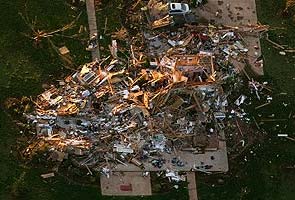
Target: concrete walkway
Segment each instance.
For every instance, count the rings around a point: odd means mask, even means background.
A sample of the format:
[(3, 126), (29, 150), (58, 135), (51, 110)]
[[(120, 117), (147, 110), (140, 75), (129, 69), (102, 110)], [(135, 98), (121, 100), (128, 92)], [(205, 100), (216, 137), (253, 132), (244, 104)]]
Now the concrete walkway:
[(189, 200), (198, 200), (197, 193), (196, 177), (196, 175), (195, 177), (196, 172), (187, 172), (188, 189), (189, 195)]
[[(88, 19), (89, 28), (90, 34), (90, 38), (95, 34), (97, 34), (97, 27), (96, 16), (94, 0), (86, 0), (86, 4)], [(91, 50), (92, 56), (92, 60), (100, 59), (99, 46), (99, 44), (92, 52)]]
[(106, 176), (102, 175), (100, 177), (101, 189), (102, 195), (113, 196), (148, 196), (152, 195), (151, 182), (150, 174), (149, 174), (145, 177), (142, 176), (142, 172), (113, 172), (113, 173), (108, 179)]

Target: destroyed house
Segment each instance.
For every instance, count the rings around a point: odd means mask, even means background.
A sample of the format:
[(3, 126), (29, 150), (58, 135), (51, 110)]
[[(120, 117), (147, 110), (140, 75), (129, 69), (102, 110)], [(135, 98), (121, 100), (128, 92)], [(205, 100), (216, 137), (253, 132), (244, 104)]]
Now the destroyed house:
[(148, 21), (150, 22), (150, 26), (153, 30), (154, 29), (167, 26), (173, 23), (173, 17), (171, 16), (169, 16), (169, 11), (168, 13), (169, 8), (167, 3), (159, 2), (161, 1), (152, 0), (151, 2), (150, 0), (146, 8), (145, 8), (142, 10), (148, 11), (146, 17), (147, 15)]
[(76, 114), (79, 110), (76, 104), (72, 103), (67, 103), (67, 104), (60, 106), (57, 110), (57, 115), (61, 115), (59, 116), (65, 115), (69, 115)]
[(81, 71), (74, 75), (76, 77), (77, 77), (80, 82), (84, 84), (89, 85), (93, 84), (94, 85), (100, 80), (97, 74), (94, 65), (97, 63), (93, 63), (95, 64), (88, 66), (90, 65), (84, 65), (81, 70)]
[(213, 64), (213, 57), (209, 55), (202, 54), (198, 54), (196, 55), (178, 55), (174, 56), (175, 61), (176, 59), (175, 66), (175, 70), (179, 71), (183, 74), (182, 75), (188, 78), (187, 81), (189, 83), (193, 83), (206, 84), (215, 82), (215, 72)]
[(39, 107), (48, 108), (55, 105), (59, 102), (61, 101), (62, 97), (58, 95), (58, 89), (54, 87), (51, 87), (50, 89), (46, 91), (39, 95), (37, 99), (37, 103)]
[[(56, 105), (44, 108), (36, 107), (36, 116), (29, 117), (36, 121), (36, 130), (39, 137), (50, 147), (69, 154), (82, 162), (85, 157), (95, 164), (88, 164), (90, 169), (104, 170), (99, 167), (105, 162), (101, 157), (109, 159), (106, 169), (117, 171), (136, 171), (140, 170), (153, 171), (168, 168), (184, 171), (197, 170), (208, 156), (226, 153), (221, 145), (225, 143), (219, 139), (223, 137), (223, 129), (213, 122), (222, 118), (225, 102), (223, 92), (220, 86), (215, 84), (211, 76), (214, 77), (213, 59), (211, 55), (199, 54), (195, 55), (186, 55), (164, 56), (161, 61), (155, 62), (156, 66), (144, 69), (112, 72), (108, 71), (102, 72), (95, 62), (85, 64), (80, 71), (74, 74), (72, 78), (66, 77), (65, 84), (45, 92), (40, 96), (46, 99), (55, 99), (59, 96), (63, 96), (61, 101), (55, 101)], [(220, 171), (220, 169), (213, 167), (221, 161), (215, 159), (205, 163), (211, 171)], [(179, 154), (181, 161), (172, 163), (172, 153), (175, 149)], [(96, 79), (87, 81), (88, 72), (94, 72)], [(111, 77), (110, 82), (106, 81), (106, 77)], [(114, 62), (110, 61), (109, 66)], [(99, 150), (99, 154), (94, 153)]]

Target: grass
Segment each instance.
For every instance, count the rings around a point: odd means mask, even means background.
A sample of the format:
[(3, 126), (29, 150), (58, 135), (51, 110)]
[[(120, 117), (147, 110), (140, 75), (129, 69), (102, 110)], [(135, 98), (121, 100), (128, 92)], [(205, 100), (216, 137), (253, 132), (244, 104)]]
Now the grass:
[[(208, 199), (217, 200), (221, 199), (228, 200), (244, 199), (255, 200), (291, 200), (295, 198), (294, 186), (292, 186), (292, 181), (295, 177), (294, 170), (284, 168), (295, 164), (295, 159), (294, 142), (277, 137), (277, 133), (288, 133), (291, 138), (295, 136), (295, 129), (294, 118), (283, 122), (274, 122), (262, 124), (261, 127), (267, 131), (267, 138), (262, 142), (258, 142), (238, 158), (230, 163), (231, 168), (229, 174), (212, 177), (200, 176), (198, 183), (198, 192), (200, 195), (200, 199)], [(276, 114), (274, 118), (288, 118), (291, 111), (294, 116), (295, 106), (295, 96), (294, 83), (295, 73), (294, 69), (295, 65), (295, 59), (294, 54), (289, 54), (285, 56), (280, 55), (278, 50), (272, 47), (266, 40), (262, 39), (261, 42), (263, 54), (265, 58), (265, 63), (264, 67), (265, 75), (260, 81), (268, 81), (273, 89), (272, 95), (273, 99), (272, 103), (268, 106), (255, 111), (254, 107), (263, 103), (259, 101), (253, 101), (252, 105), (246, 108), (259, 121), (259, 115), (266, 117), (272, 114)], [(282, 17), (281, 12), (284, 7), (284, 0), (257, 0), (258, 18), (262, 24), (267, 24), (278, 29), (270, 30), (269, 34), (271, 39), (281, 44), (286, 44), (294, 48), (295, 46), (295, 24), (291, 19)], [(218, 179), (222, 179), (224, 183), (218, 184)], [(279, 93), (287, 93), (283, 96)]]
[[(32, 41), (25, 37), (22, 33), (30, 34), (31, 31), (21, 18), (18, 12), (25, 13), (25, 0), (4, 1), (1, 5), (1, 24), (3, 24), (0, 39), (0, 53), (1, 57), (0, 62), (1, 66), (0, 71), (0, 87), (1, 93), (0, 100), (2, 101), (9, 96), (16, 96), (37, 94), (40, 90), (41, 83), (50, 79), (48, 75), (64, 74), (69, 72), (62, 67), (62, 63), (50, 46), (45, 38), (45, 40), (41, 42), (41, 48), (33, 48), (33, 41)], [(43, 1), (38, 0), (34, 1), (27, 1), (27, 8), (29, 17), (34, 20), (37, 15), (37, 24), (36, 29), (49, 31), (57, 29), (73, 20), (72, 15), (77, 15), (78, 13), (72, 10), (60, 0), (48, 1)], [(65, 40), (62, 42), (57, 38), (52, 38), (52, 41), (59, 47), (66, 45), (70, 50), (74, 59), (75, 64), (78, 65), (90, 59), (89, 52), (83, 51), (83, 47), (79, 41), (73, 40)], [(85, 24), (86, 15), (85, 11), (78, 23), (78, 29), (81, 23)]]
[[(261, 125), (267, 131), (268, 137), (264, 142), (256, 144), (232, 163), (230, 171), (227, 175), (207, 176), (202, 175), (198, 176), (198, 191), (200, 199), (225, 200), (247, 199), (252, 200), (292, 200), (295, 196), (293, 183), (295, 175), (293, 171), (284, 168), (295, 163), (294, 153), (294, 142), (276, 137), (278, 132), (287, 133), (294, 136), (294, 119), (279, 124), (275, 123)], [(62, 65), (61, 61), (45, 40), (42, 43), (42, 48), (34, 48), (32, 41), (20, 33), (30, 33), (30, 30), (18, 14), (25, 11), (25, 0), (2, 1), (0, 8), (0, 22), (1, 26), (0, 39), (0, 105), (7, 97), (20, 97), (24, 95), (33, 96), (40, 92), (42, 83), (53, 82), (57, 78), (69, 73)], [(120, 198), (108, 197), (102, 197), (99, 192), (98, 187), (86, 186), (70, 183), (62, 177), (58, 176), (51, 180), (45, 181), (40, 178), (40, 174), (48, 172), (47, 166), (39, 167), (31, 165), (25, 165), (17, 159), (16, 140), (20, 132), (1, 106), (0, 115), (0, 199), (31, 199), (53, 200), (64, 199), (141, 199), (182, 200), (187, 198), (187, 191), (183, 189), (178, 191), (174, 190), (169, 193), (145, 198), (137, 197), (133, 198), (125, 197)], [(253, 112), (253, 106), (248, 108), (257, 119), (259, 114), (266, 116), (275, 112), (277, 118), (284, 118), (288, 116), (291, 110), (294, 114), (295, 89), (293, 89), (295, 74), (294, 67), (295, 59), (293, 55), (282, 56), (266, 41), (262, 39), (262, 48), (265, 59), (265, 76), (262, 80), (270, 82), (273, 87), (273, 103), (258, 112)], [(40, 30), (53, 30), (72, 21), (79, 11), (74, 11), (61, 0), (32, 0), (27, 3), (30, 18), (37, 16), (37, 25)], [(284, 0), (257, 0), (257, 5), (260, 22), (276, 27), (285, 27), (284, 31), (280, 29), (270, 31), (270, 38), (277, 42), (295, 47), (295, 30), (292, 20), (281, 17), (280, 12), (283, 8)], [(59, 47), (65, 45), (70, 49), (75, 66), (90, 60), (90, 54), (84, 50), (84, 41), (79, 40), (52, 38), (53, 43)], [(108, 34), (122, 23), (115, 16), (121, 13), (119, 8), (112, 9), (112, 1), (105, 1), (108, 5), (107, 9), (103, 9), (98, 15), (98, 20), (100, 27), (104, 26), (105, 17), (108, 16)], [(87, 17), (85, 12), (82, 8), (82, 16), (73, 32), (77, 31), (80, 25), (87, 26)], [(110, 37), (106, 36), (105, 44), (109, 42)], [(224, 183), (218, 183), (218, 179), (222, 179)], [(288, 95), (278, 95), (282, 92)], [(287, 108), (282, 103), (288, 103)]]
[[(29, 18), (33, 19), (37, 16), (37, 28), (41, 30), (51, 31), (57, 29), (73, 20), (80, 11), (75, 11), (65, 4), (63, 0), (53, 0), (49, 1), (37, 0), (31, 1), (21, 0), (3, 1), (0, 6), (0, 21), (2, 30), (0, 34), (0, 103), (1, 107), (0, 114), (0, 200), (18, 199), (27, 200), (50, 200), (69, 199), (73, 200), (77, 199), (131, 199), (128, 197), (117, 198), (111, 197), (102, 197), (99, 190), (99, 185), (85, 186), (70, 182), (62, 177), (58, 176), (51, 180), (43, 181), (39, 174), (48, 173), (49, 167), (45, 165), (40, 166), (40, 163), (35, 165), (26, 165), (18, 159), (17, 151), (16, 147), (17, 143), (17, 139), (20, 135), (18, 129), (4, 110), (2, 105), (5, 99), (9, 97), (34, 96), (42, 91), (41, 87), (42, 83), (54, 83), (56, 78), (57, 80), (70, 72), (64, 68), (61, 61), (56, 53), (51, 47), (46, 40), (43, 40), (39, 48), (34, 47), (33, 42), (21, 33), (29, 34), (31, 31), (21, 18), (19, 12), (24, 14), (26, 1)], [(55, 37), (51, 39), (56, 46), (60, 47), (66, 45), (71, 52), (75, 66), (82, 64), (87, 61), (90, 61), (90, 53), (84, 50), (85, 47), (83, 41), (68, 39), (62, 39)], [(157, 199), (170, 200), (185, 199), (186, 192), (185, 188), (180, 190), (145, 198), (146, 199)], [(77, 32), (80, 25), (87, 26), (87, 16), (84, 9), (82, 9), (82, 15), (78, 22), (77, 27), (68, 34)], [(115, 25), (119, 27), (119, 20), (114, 24), (109, 16), (109, 22), (112, 26), (108, 33), (115, 30)], [(134, 199), (144, 199), (141, 197), (135, 197)], [(108, 42), (111, 36), (107, 36)]]
[[(0, 21), (1, 25), (0, 42), (0, 104), (3, 105), (3, 101), (9, 97), (20, 97), (24, 95), (28, 96), (37, 94), (42, 90), (41, 85), (45, 82), (54, 82), (55, 77), (59, 77), (70, 72), (64, 68), (60, 59), (50, 46), (46, 39), (40, 43), (42, 47), (37, 48), (33, 46), (33, 41), (25, 37), (22, 33), (30, 34), (31, 31), (21, 18), (19, 12), (24, 13), (26, 1), (29, 18), (34, 19), (37, 15), (37, 23), (36, 28), (49, 31), (57, 29), (73, 20), (80, 11), (74, 11), (61, 0), (44, 1), (40, 0), (29, 1), (21, 0), (12, 0), (1, 3)], [(64, 199), (64, 193), (66, 193), (70, 199), (77, 199), (86, 195), (91, 199), (100, 197), (96, 188), (81, 188), (77, 186), (68, 185), (66, 181), (59, 178), (55, 183), (47, 183), (40, 179), (40, 173), (44, 173), (44, 169), (35, 169), (22, 163), (17, 160), (16, 143), (16, 139), (19, 131), (10, 118), (4, 111), (1, 105), (0, 116), (0, 155), (1, 159), (0, 166), (0, 199)], [(66, 39), (61, 41), (59, 38), (52, 38), (52, 42), (59, 47), (65, 45), (70, 49), (73, 60), (76, 66), (81, 64), (90, 59), (90, 54), (84, 50), (83, 42), (76, 40)], [(84, 10), (73, 32), (78, 30), (80, 24), (87, 25), (87, 16)], [(79, 195), (76, 194), (80, 191)]]

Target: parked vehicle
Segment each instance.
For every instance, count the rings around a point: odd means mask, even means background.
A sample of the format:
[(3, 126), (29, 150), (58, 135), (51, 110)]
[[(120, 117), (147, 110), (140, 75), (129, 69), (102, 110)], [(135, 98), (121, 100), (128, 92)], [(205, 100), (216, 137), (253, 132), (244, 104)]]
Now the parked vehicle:
[(182, 3), (169, 3), (169, 14), (172, 15), (184, 15), (191, 12), (191, 11), (188, 4)]

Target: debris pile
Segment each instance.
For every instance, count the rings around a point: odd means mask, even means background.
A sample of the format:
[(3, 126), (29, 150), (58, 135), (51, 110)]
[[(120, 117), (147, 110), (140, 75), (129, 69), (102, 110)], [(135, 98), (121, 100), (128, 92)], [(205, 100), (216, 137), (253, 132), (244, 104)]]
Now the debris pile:
[[(59, 87), (53, 87), (38, 96), (35, 103), (36, 107), (35, 113), (27, 116), (30, 122), (36, 124), (37, 135), (52, 146), (56, 150), (63, 152), (68, 151), (78, 154), (103, 153), (115, 161), (121, 160), (123, 163), (129, 161), (138, 166), (142, 166), (141, 160), (150, 159), (153, 166), (160, 168), (166, 162), (156, 157), (152, 154), (170, 153), (177, 145), (171, 143), (181, 140), (178, 149), (191, 149), (195, 151), (201, 147), (206, 145), (208, 138), (219, 134), (220, 128), (213, 123), (220, 119), (227, 102), (222, 89), (219, 85), (215, 84), (214, 69), (212, 65), (212, 56), (199, 54), (185, 57), (176, 56), (171, 58), (165, 57), (155, 66), (129, 70), (123, 67), (118, 60), (104, 61), (104, 63), (94, 62), (85, 64), (79, 71), (61, 81)], [(186, 137), (196, 139), (190, 140), (181, 139)], [(205, 137), (202, 144), (197, 141)]]
[[(192, 155), (213, 151), (217, 151), (220, 147), (220, 140), (224, 140), (224, 121), (227, 117), (228, 96), (231, 92), (224, 92), (224, 85), (228, 79), (232, 79), (240, 71), (230, 62), (234, 60), (239, 61), (245, 59), (248, 50), (239, 33), (243, 31), (255, 31), (256, 27), (238, 28), (234, 27), (194, 26), (185, 26), (173, 30), (167, 29), (160, 32), (154, 30), (158, 25), (159, 20), (167, 19), (167, 22), (161, 21), (160, 25), (169, 24), (170, 15), (163, 16), (161, 10), (167, 6), (158, 1), (150, 1), (147, 6), (140, 10), (150, 10), (150, 15), (162, 15), (152, 22), (152, 27), (145, 29), (133, 38), (129, 44), (130, 48), (125, 47), (121, 49), (116, 40), (112, 40), (112, 45), (109, 45), (111, 55), (100, 60), (84, 64), (78, 71), (59, 82), (59, 86), (53, 86), (38, 96), (35, 102), (35, 111), (25, 114), (30, 123), (35, 127), (39, 145), (32, 145), (25, 150), (27, 155), (34, 153), (34, 149), (46, 145), (52, 154), (51, 159), (61, 161), (70, 155), (78, 166), (87, 168), (91, 174), (90, 169), (96, 169), (108, 176), (111, 168), (125, 167), (132, 165), (140, 169), (148, 171), (154, 169), (167, 169), (172, 166), (179, 169), (188, 165), (187, 169), (206, 171), (213, 167), (209, 164), (201, 162), (201, 164), (191, 163), (192, 157), (186, 158), (174, 156), (179, 152), (185, 152)], [(123, 28), (113, 35), (113, 38), (125, 38), (129, 35), (127, 29)], [(249, 83), (254, 92), (259, 91), (260, 86), (253, 81)], [(177, 174), (168, 170), (165, 176), (179, 180)], [(246, 96), (241, 96), (235, 102), (238, 107), (245, 101)], [(94, 36), (89, 44), (91, 48), (96, 45), (98, 36)], [(127, 49), (129, 55), (127, 60), (120, 57), (122, 52)], [(167, 160), (167, 154), (172, 156)]]

